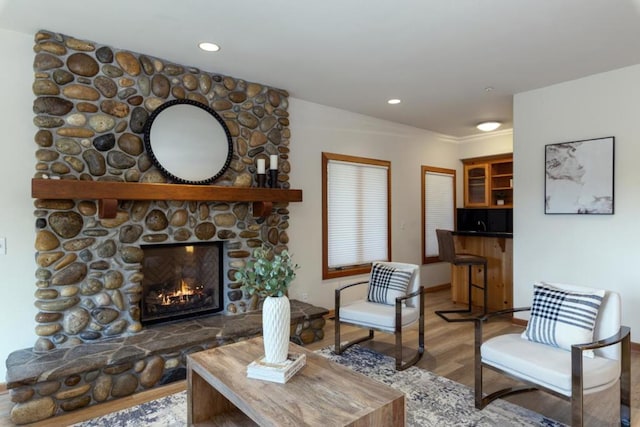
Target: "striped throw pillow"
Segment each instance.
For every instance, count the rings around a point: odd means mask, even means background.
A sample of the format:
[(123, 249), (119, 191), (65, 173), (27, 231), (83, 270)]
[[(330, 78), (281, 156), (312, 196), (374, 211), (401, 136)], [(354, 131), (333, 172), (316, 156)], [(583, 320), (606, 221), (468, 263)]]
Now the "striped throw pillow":
[(372, 302), (393, 305), (395, 304), (395, 298), (406, 295), (408, 286), (413, 273), (413, 270), (405, 270), (377, 263), (372, 266), (369, 284), (368, 293), (368, 300)]
[[(598, 312), (604, 296), (605, 290), (594, 290), (590, 292), (579, 292), (560, 289), (545, 283), (535, 283), (534, 288), (534, 295), (530, 318), (526, 330), (522, 333), (522, 337), (528, 340), (549, 345), (571, 351), (571, 345), (589, 343), (593, 341), (593, 333)], [(589, 350), (582, 353), (588, 357), (594, 357), (593, 351)]]

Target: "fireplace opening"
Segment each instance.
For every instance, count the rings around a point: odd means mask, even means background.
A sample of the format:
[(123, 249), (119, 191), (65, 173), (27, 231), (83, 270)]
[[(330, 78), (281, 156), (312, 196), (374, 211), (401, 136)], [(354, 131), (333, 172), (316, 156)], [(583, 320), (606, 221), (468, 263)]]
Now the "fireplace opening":
[(222, 297), (223, 293), (223, 252), (222, 248), (223, 242), (208, 242), (204, 243), (143, 245), (144, 259), (142, 263), (143, 281), (143, 293), (141, 303), (141, 324), (153, 324), (223, 311)]

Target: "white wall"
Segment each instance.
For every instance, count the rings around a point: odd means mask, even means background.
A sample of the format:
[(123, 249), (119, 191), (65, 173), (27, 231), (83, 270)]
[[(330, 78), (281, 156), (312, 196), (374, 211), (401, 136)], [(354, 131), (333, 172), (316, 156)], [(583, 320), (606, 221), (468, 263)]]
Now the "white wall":
[[(529, 305), (532, 295), (532, 283), (537, 280), (555, 281), (610, 289), (620, 292), (623, 299), (623, 323), (631, 327), (633, 342), (640, 340), (640, 282), (639, 255), (640, 227), (637, 219), (640, 208), (640, 169), (637, 162), (640, 157), (640, 129), (638, 122), (640, 111), (640, 65), (637, 65), (516, 95), (514, 102), (514, 170), (515, 174), (514, 217), (514, 305)], [(544, 215), (544, 145), (548, 144), (604, 137), (615, 136), (614, 215)]]
[[(353, 277), (322, 281), (322, 249), (321, 152), (328, 152), (388, 160), (392, 162), (392, 259), (396, 261), (421, 264), (421, 165), (435, 166), (454, 169), (459, 169), (458, 146), (454, 140), (431, 132), (344, 111), (292, 98), (290, 103), (291, 153), (292, 171), (290, 177), (291, 187), (303, 189), (303, 203), (290, 203), (291, 219), (289, 247), (297, 262), (301, 267), (290, 291), (291, 298), (302, 299), (302, 292), (308, 293), (310, 303), (333, 309), (334, 301), (334, 290), (338, 285), (358, 281)], [(426, 287), (450, 282), (449, 265), (441, 263), (422, 266), (421, 281)]]
[(15, 350), (32, 346), (37, 338), (34, 332), (36, 309), (34, 305), (35, 278), (34, 274), (36, 270), (34, 240), (35, 236), (33, 200), (31, 196), (31, 181), (34, 171), (36, 145), (33, 138), (37, 129), (33, 124), (33, 97), (31, 88), (33, 81), (33, 37), (0, 29), (0, 50), (3, 56), (0, 77), (0, 92), (3, 96), (0, 102), (0, 127), (3, 131), (0, 143), (0, 157), (2, 164), (0, 168), (0, 235), (7, 239), (7, 255), (0, 254), (0, 320), (1, 324), (0, 347), (0, 382), (4, 381), (6, 371), (4, 363), (9, 353)]

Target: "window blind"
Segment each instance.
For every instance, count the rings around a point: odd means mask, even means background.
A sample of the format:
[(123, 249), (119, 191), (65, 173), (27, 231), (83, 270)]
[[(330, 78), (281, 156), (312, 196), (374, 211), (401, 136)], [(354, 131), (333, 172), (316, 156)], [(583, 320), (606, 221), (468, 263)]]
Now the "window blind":
[(435, 229), (443, 229), (454, 230), (454, 187), (455, 183), (453, 174), (428, 171), (425, 174), (425, 240), (425, 254), (427, 257), (438, 256), (439, 250)]
[(329, 160), (327, 167), (327, 217), (328, 239), (328, 267), (332, 268), (369, 263), (380, 260), (388, 260), (387, 248), (388, 244), (388, 168), (382, 166), (333, 160)]

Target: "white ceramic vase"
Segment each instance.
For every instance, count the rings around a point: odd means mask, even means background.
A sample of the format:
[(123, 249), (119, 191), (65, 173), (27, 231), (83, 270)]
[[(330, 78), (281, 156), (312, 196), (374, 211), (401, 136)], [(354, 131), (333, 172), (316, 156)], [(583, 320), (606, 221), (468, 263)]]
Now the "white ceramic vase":
[(287, 359), (290, 334), (290, 303), (286, 296), (280, 297), (266, 297), (263, 304), (262, 314), (264, 347), (265, 353), (265, 361), (268, 363), (282, 363)]

